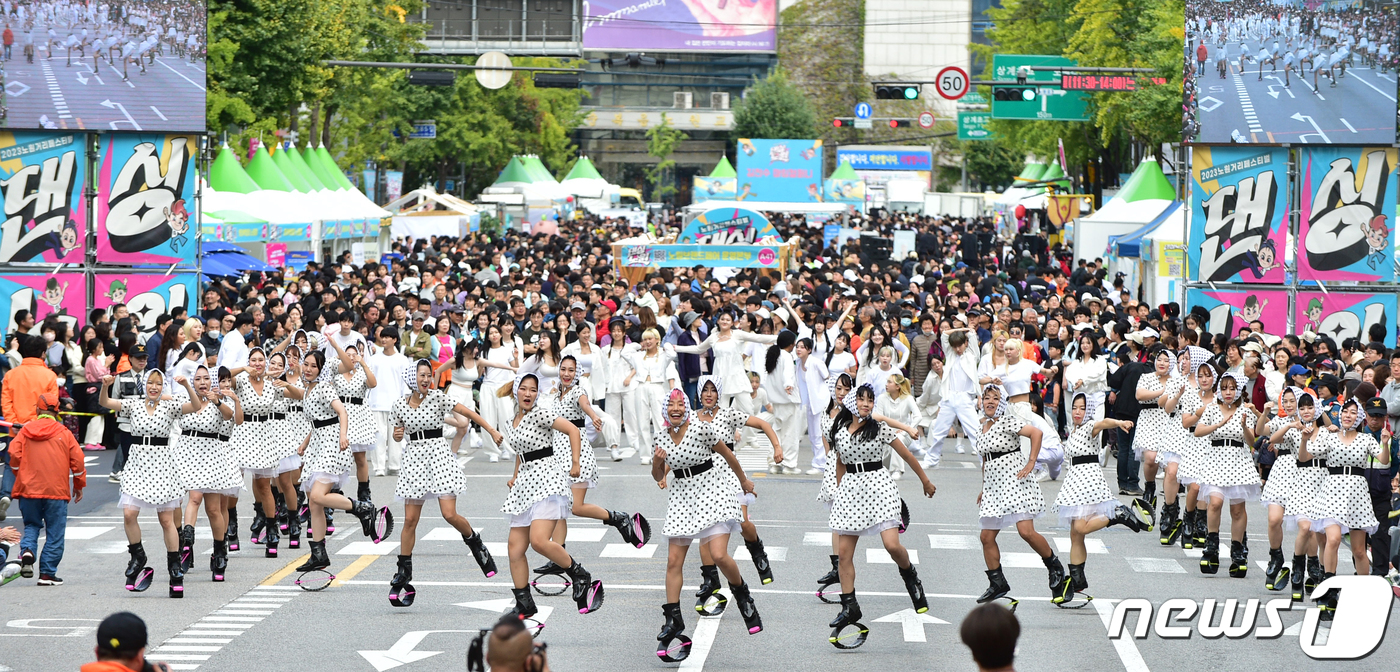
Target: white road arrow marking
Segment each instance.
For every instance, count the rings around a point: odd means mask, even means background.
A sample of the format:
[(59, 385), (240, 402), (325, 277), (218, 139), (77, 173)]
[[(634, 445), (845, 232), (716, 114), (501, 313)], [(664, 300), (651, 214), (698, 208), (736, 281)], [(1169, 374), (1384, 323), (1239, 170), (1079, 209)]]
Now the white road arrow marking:
[[(457, 606), (478, 609), (499, 613), (503, 613), (515, 606), (514, 598), (502, 598), (500, 599), (460, 603), (453, 604)], [(530, 619), (543, 624), (553, 612), (554, 607), (546, 605), (540, 605), (536, 614)]]
[(84, 85), (88, 84), (88, 79), (85, 77), (81, 71), (75, 73), (79, 81)]
[[(99, 104), (105, 107), (119, 110), (126, 118), (127, 122), (131, 124), (134, 129), (138, 131), (142, 130), (141, 126), (134, 120), (121, 103), (116, 103), (108, 99)], [(113, 130), (118, 130), (119, 121), (113, 121), (109, 123)]]
[(1316, 134), (1304, 134), (1300, 135), (1300, 140), (1312, 135), (1316, 135), (1322, 138), (1324, 142), (1331, 144), (1331, 140), (1318, 126), (1315, 122), (1312, 116), (1306, 115), (1299, 113), (1294, 113), (1290, 118), (1300, 121), (1305, 121), (1311, 125), (1317, 132)]
[(439, 630), (435, 631), (412, 631), (405, 634), (392, 646), (388, 650), (380, 651), (357, 651), (363, 657), (380, 672), (421, 660), (443, 653), (442, 651), (414, 651), (415, 647), (429, 634), (438, 633), (460, 633), (477, 632), (474, 630)]
[[(1279, 97), (1280, 92), (1289, 94), (1290, 98), (1295, 98), (1295, 97), (1290, 88), (1284, 85), (1283, 81), (1276, 76), (1271, 75), (1266, 78), (1271, 79), (1278, 83), (1277, 85), (1273, 84), (1268, 85), (1269, 89), (1267, 93), (1275, 99)], [(1275, 89), (1276, 86), (1280, 88), (1277, 92)]]
[(926, 642), (924, 626), (928, 624), (949, 624), (948, 622), (929, 615), (916, 613), (911, 607), (874, 620), (877, 623), (902, 623), (904, 642)]

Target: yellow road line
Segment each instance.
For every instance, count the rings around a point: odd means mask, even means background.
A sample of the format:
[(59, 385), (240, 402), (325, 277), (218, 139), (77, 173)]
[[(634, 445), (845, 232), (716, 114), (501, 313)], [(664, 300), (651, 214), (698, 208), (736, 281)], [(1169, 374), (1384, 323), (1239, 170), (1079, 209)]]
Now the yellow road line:
[(380, 557), (379, 555), (362, 555), (343, 570), (336, 574), (336, 580), (332, 582), (332, 587), (341, 585), (342, 582), (350, 580)]
[(271, 574), (262, 581), (259, 585), (266, 586), (270, 586), (275, 585), (295, 571), (295, 568), (309, 559), (309, 554), (304, 554), (290, 562), (282, 568)]

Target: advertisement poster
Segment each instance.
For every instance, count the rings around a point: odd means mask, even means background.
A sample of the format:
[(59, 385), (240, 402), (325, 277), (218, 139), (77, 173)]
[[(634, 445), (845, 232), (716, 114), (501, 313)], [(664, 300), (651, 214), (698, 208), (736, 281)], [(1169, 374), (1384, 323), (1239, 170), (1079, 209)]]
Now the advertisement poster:
[(775, 246), (756, 246), (736, 245), (721, 247), (705, 245), (630, 245), (621, 248), (621, 265), (625, 267), (692, 267), (698, 265), (707, 267), (772, 268), (777, 266), (779, 259), (779, 248)]
[(826, 185), (826, 200), (830, 202), (856, 204), (863, 209), (866, 197), (864, 180), (858, 179), (828, 179)]
[(287, 245), (284, 243), (269, 243), (265, 245), (266, 261), (268, 264), (277, 268), (281, 268), (286, 265)]
[(1300, 183), (1303, 189), (1300, 204), (1300, 240), (1298, 266), (1300, 280), (1345, 281), (1391, 281), (1395, 280), (1396, 148), (1306, 148), (1300, 151)]
[(720, 177), (694, 176), (692, 190), (692, 202), (697, 203), (713, 200), (734, 200), (737, 192), (737, 179), (733, 177)]
[(794, 140), (738, 139), (738, 200), (789, 202), (821, 202), (823, 198), (821, 188), (823, 157), (822, 140)]
[(837, 148), (837, 164), (848, 163), (855, 170), (931, 171), (933, 163), (931, 147), (880, 147), (855, 146)]
[(776, 50), (776, 27), (778, 0), (584, 0), (581, 5), (583, 49), (588, 50), (615, 51), (771, 52)]
[(4, 328), (0, 332), (0, 340), (17, 327), (15, 316), (20, 311), (29, 311), (37, 325), (52, 316), (68, 324), (71, 331), (80, 321), (85, 322), (86, 287), (84, 273), (39, 274), (6, 274), (0, 277), (0, 315), (3, 319)]
[(195, 265), (198, 246), (191, 224), (194, 207), (196, 140), (194, 136), (168, 135), (110, 135), (103, 137), (100, 149), (96, 205), (97, 259), (99, 263), (122, 264)]
[(94, 308), (107, 309), (116, 304), (125, 303), (136, 325), (143, 334), (155, 331), (157, 317), (168, 313), (175, 307), (183, 307), (189, 310), (196, 308), (195, 299), (198, 295), (198, 274), (152, 275), (109, 273), (94, 273)]
[(18, 133), (0, 132), (0, 189), (3, 193), (5, 219), (0, 228), (0, 263), (83, 263), (85, 259), (85, 235), (86, 207), (82, 194), (84, 190), (84, 134)]
[(1371, 342), (1369, 335), (1372, 325), (1380, 325), (1385, 331), (1384, 344), (1392, 349), (1396, 344), (1396, 334), (1397, 296), (1393, 293), (1346, 293), (1335, 291), (1329, 293), (1300, 291), (1297, 295), (1296, 326), (1294, 333), (1301, 334), (1306, 331), (1329, 336), (1338, 344), (1349, 338), (1358, 338), (1363, 343)]
[(1202, 282), (1237, 282), (1282, 284), (1285, 280), (1284, 261), (1288, 223), (1288, 185), (1287, 150), (1282, 148), (1198, 147), (1192, 149), (1192, 188), (1188, 230), (1188, 256), (1191, 280)]
[(1288, 302), (1289, 296), (1286, 290), (1264, 290), (1258, 291), (1189, 289), (1187, 296), (1187, 311), (1196, 306), (1203, 306), (1210, 314), (1206, 330), (1213, 334), (1226, 334), (1233, 338), (1241, 328), (1248, 328), (1253, 321), (1259, 321), (1266, 332), (1274, 334), (1292, 333), (1287, 330)]
[(709, 210), (697, 216), (686, 225), (676, 242), (683, 244), (730, 245), (746, 245), (779, 235), (776, 229), (765, 216), (757, 212), (740, 208), (725, 207)]

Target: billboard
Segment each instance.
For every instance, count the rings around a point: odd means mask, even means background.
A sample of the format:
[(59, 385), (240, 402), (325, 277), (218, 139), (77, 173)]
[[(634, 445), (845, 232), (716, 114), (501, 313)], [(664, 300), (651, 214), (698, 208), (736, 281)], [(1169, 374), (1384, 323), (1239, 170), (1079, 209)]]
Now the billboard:
[(780, 246), (736, 245), (719, 246), (686, 244), (682, 245), (626, 245), (621, 247), (620, 264), (624, 267), (692, 267), (698, 265), (708, 267), (762, 268), (776, 268), (780, 259)]
[(684, 228), (676, 241), (681, 244), (722, 245), (750, 245), (765, 238), (778, 237), (778, 232), (766, 217), (760, 213), (742, 208), (726, 207), (708, 210), (692, 219)]
[(126, 304), (136, 326), (143, 333), (154, 333), (158, 316), (169, 313), (172, 308), (183, 307), (195, 313), (199, 283), (198, 274), (146, 275), (96, 272), (94, 276), (94, 308), (108, 309), (115, 304)]
[(788, 202), (822, 202), (821, 186), (823, 158), (822, 140), (781, 140), (740, 138), (738, 142), (738, 200)]
[(1397, 149), (1388, 147), (1308, 147), (1299, 151), (1301, 196), (1300, 203), (1298, 272), (1300, 280), (1345, 281), (1395, 281), (1395, 234)]
[(737, 180), (733, 177), (720, 177), (694, 176), (692, 190), (692, 202), (699, 203), (711, 200), (734, 200), (737, 193)]
[(1288, 227), (1288, 153), (1284, 148), (1213, 147), (1197, 146), (1192, 151), (1192, 184), (1188, 238), (1189, 278), (1201, 282), (1239, 282), (1280, 284), (1285, 281), (1284, 260)]
[(583, 50), (631, 52), (643, 51), (652, 52), (676, 51), (687, 52), (772, 52), (776, 50), (777, 0), (611, 0), (584, 0), (581, 6)]
[(1299, 291), (1297, 295), (1295, 316), (1296, 328), (1293, 333), (1308, 331), (1332, 337), (1337, 344), (1345, 339), (1355, 337), (1365, 343), (1371, 340), (1368, 335), (1372, 325), (1379, 325), (1385, 329), (1384, 343), (1389, 347), (1396, 347), (1396, 332), (1397, 296), (1393, 293), (1346, 293), (1335, 291), (1328, 293)]
[(1265, 30), (1251, 27), (1279, 21), (1282, 2), (1239, 7), (1229, 2), (1187, 2), (1185, 17), (1186, 142), (1212, 143), (1389, 144), (1396, 140), (1396, 81), (1376, 61), (1377, 45), (1388, 39), (1382, 24), (1389, 4), (1378, 0), (1355, 0), (1351, 2), (1289, 2), (1281, 27)]
[(96, 207), (97, 259), (99, 263), (119, 264), (196, 265), (198, 232), (192, 229), (194, 205), (196, 140), (194, 136), (172, 135), (124, 135), (103, 135), (99, 152)]
[(0, 332), (0, 341), (16, 328), (15, 314), (22, 310), (30, 311), (36, 326), (52, 316), (68, 325), (71, 331), (80, 321), (85, 322), (86, 287), (84, 273), (74, 273), (34, 274), (17, 274), (11, 273), (0, 276), (0, 317), (4, 328)]
[(86, 185), (85, 134), (69, 133), (0, 132), (0, 189), (3, 193), (5, 217), (0, 229), (0, 263), (84, 263), (86, 250), (86, 207), (83, 194)]
[(87, 128), (128, 132), (170, 131), (203, 133), (206, 122), (206, 4), (203, 0), (109, 3), (32, 0), (24, 3), (6, 2), (8, 43), (4, 50), (5, 115), (0, 115), (0, 128), (46, 130)]
[(1236, 336), (1241, 328), (1247, 328), (1252, 321), (1259, 320), (1267, 333), (1280, 334), (1290, 333), (1287, 329), (1288, 304), (1289, 296), (1287, 290), (1229, 290), (1187, 289), (1187, 309), (1202, 305), (1209, 313), (1206, 330), (1213, 334), (1226, 334), (1232, 337)]
[(868, 147), (839, 147), (837, 151), (836, 163), (848, 162), (853, 169), (861, 170), (931, 171), (933, 163), (931, 147), (872, 148)]

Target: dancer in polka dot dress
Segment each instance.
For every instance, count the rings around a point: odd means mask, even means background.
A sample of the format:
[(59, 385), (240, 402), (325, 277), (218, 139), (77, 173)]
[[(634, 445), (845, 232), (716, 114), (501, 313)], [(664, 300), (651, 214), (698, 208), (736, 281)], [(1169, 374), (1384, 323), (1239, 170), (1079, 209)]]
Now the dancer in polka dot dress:
[[(224, 497), (238, 494), (243, 484), (243, 476), (222, 432), (226, 422), (236, 421), (239, 411), (235, 398), (229, 399), (214, 385), (207, 367), (200, 366), (194, 371), (193, 385), (194, 395), (200, 397), (202, 405), (198, 412), (180, 416), (180, 437), (173, 451), (173, 459), (183, 488), (189, 493), (192, 512), (187, 512), (182, 533), (182, 560), (186, 573), (193, 561), (194, 525), (201, 498), (208, 516), (212, 536), (216, 540), (211, 560), (215, 581), (222, 581), (227, 553), (222, 541), (226, 531), (227, 521)], [(221, 368), (219, 373), (228, 374), (227, 368)]]
[(1071, 420), (1074, 427), (1066, 444), (1067, 473), (1057, 496), (1055, 503), (1062, 524), (1070, 528), (1071, 555), (1068, 567), (1071, 582), (1060, 586), (1061, 593), (1051, 599), (1056, 604), (1072, 601), (1075, 595), (1089, 588), (1084, 566), (1087, 560), (1086, 535), (1119, 523), (1135, 532), (1146, 530), (1146, 524), (1129, 507), (1119, 502), (1107, 485), (1099, 459), (1098, 433), (1113, 427), (1125, 432), (1132, 430), (1133, 422), (1111, 419), (1093, 420), (1095, 413), (1088, 405), (1088, 395), (1079, 391), (1071, 398)]
[(1207, 539), (1200, 564), (1202, 573), (1215, 574), (1219, 567), (1219, 532), (1222, 510), (1228, 500), (1232, 524), (1230, 576), (1243, 579), (1247, 573), (1247, 550), (1246, 541), (1247, 515), (1246, 502), (1259, 498), (1260, 482), (1251, 454), (1256, 413), (1241, 390), (1245, 384), (1241, 374), (1225, 373), (1217, 383), (1217, 402), (1204, 409), (1194, 430), (1197, 437), (1209, 437), (1211, 441), (1199, 496), (1207, 500)]
[(355, 464), (358, 485), (357, 500), (372, 501), (367, 453), (373, 449), (377, 438), (377, 428), (372, 414), (366, 403), (367, 392), (378, 385), (373, 372), (364, 363), (364, 359), (358, 348), (353, 344), (342, 348), (335, 337), (329, 340), (338, 355), (338, 375), (333, 379), (341, 401), (346, 407), (350, 424), (347, 436)]
[[(1175, 357), (1165, 348), (1159, 348), (1147, 357), (1153, 368), (1153, 372), (1144, 374), (1140, 377), (1135, 395), (1142, 407), (1138, 417), (1137, 429), (1133, 437), (1133, 454), (1143, 464), (1144, 492), (1142, 498), (1134, 504), (1152, 525), (1156, 523), (1156, 476), (1158, 468), (1158, 452), (1170, 450), (1173, 445), (1170, 440), (1174, 435), (1168, 426), (1171, 418), (1163, 406), (1171, 398), (1166, 395), (1167, 383), (1171, 380)], [(1173, 483), (1171, 497), (1175, 500), (1175, 487)]]
[(176, 422), (182, 414), (198, 413), (204, 405), (203, 398), (194, 393), (187, 378), (177, 377), (174, 382), (186, 390), (190, 400), (185, 403), (162, 397), (164, 378), (160, 371), (152, 369), (145, 375), (145, 397), (131, 397), (115, 400), (109, 398), (108, 391), (115, 380), (111, 375), (103, 378), (98, 402), (102, 407), (125, 414), (130, 422), (131, 446), (121, 482), (120, 504), (131, 558), (126, 571), (127, 590), (144, 591), (149, 576), (145, 571), (146, 558), (137, 516), (144, 509), (155, 509), (166, 547), (170, 598), (182, 598), (184, 594), (183, 579), (184, 574), (179, 554), (179, 535), (175, 518), (185, 493), (172, 456), (170, 437)]
[(1210, 360), (1213, 356), (1208, 350), (1195, 346), (1187, 346), (1191, 359), (1192, 382), (1178, 401), (1176, 409), (1181, 418), (1181, 424), (1187, 435), (1183, 460), (1178, 467), (1178, 481), (1186, 486), (1186, 495), (1183, 531), (1180, 537), (1184, 550), (1203, 546), (1206, 534), (1205, 510), (1198, 506), (1200, 478), (1209, 449), (1209, 438), (1194, 436), (1194, 430), (1201, 412), (1206, 406), (1214, 403), (1214, 389), (1216, 370)]
[[(516, 458), (514, 474), (508, 482), (510, 493), (501, 508), (510, 527), (508, 552), (516, 606), (510, 614), (525, 620), (538, 612), (530, 591), (526, 550), (531, 548), (563, 568), (573, 584), (573, 597), (581, 614), (591, 613), (601, 607), (604, 595), (602, 582), (597, 580), (561, 546), (550, 538), (557, 520), (568, 517), (572, 504), (569, 479), (580, 477), (581, 435), (574, 425), (561, 417), (547, 400), (541, 399), (540, 380), (536, 373), (525, 373), (516, 377), (513, 385), (502, 385), (497, 398), (514, 401), (514, 412), (501, 429)], [(570, 457), (567, 465), (554, 457), (553, 430), (569, 436)]]
[(395, 441), (404, 442), (404, 453), (395, 491), (396, 500), (403, 502), (404, 512), (397, 572), (391, 581), (391, 596), (400, 591), (412, 580), (412, 554), (415, 546), (417, 525), (426, 499), (436, 499), (444, 520), (459, 532), (484, 574), (489, 578), (496, 574), (495, 562), (480, 536), (465, 517), (456, 512), (456, 501), (468, 484), (443, 433), (446, 415), (457, 412), (481, 427), (498, 443), (504, 438), (472, 409), (455, 401), (433, 386), (435, 375), (432, 363), (421, 358), (413, 368), (405, 372), (405, 383), (413, 390), (409, 395), (395, 402), (389, 415)]
[(1164, 469), (1162, 518), (1158, 526), (1160, 530), (1159, 541), (1161, 545), (1174, 545), (1185, 527), (1181, 519), (1178, 497), (1179, 469), (1189, 449), (1189, 434), (1182, 424), (1179, 402), (1194, 384), (1191, 352), (1183, 350), (1175, 356), (1175, 372), (1166, 383), (1164, 392), (1160, 399), (1166, 419), (1162, 426), (1165, 438), (1159, 445), (1161, 449), (1157, 453), (1157, 461)]
[[(1286, 528), (1297, 529), (1291, 572), (1291, 596), (1294, 601), (1300, 601), (1321, 581), (1323, 572), (1320, 557), (1323, 535), (1314, 529), (1308, 517), (1311, 505), (1328, 473), (1325, 460), (1315, 457), (1306, 460), (1297, 452), (1295, 478), (1284, 507), (1283, 523)], [(1321, 404), (1311, 392), (1303, 391), (1298, 397), (1299, 445), (1304, 434), (1316, 435), (1321, 431), (1336, 431), (1329, 416), (1321, 411)]]
[[(254, 503), (254, 519), (249, 528), (253, 543), (262, 543), (265, 547), (265, 557), (277, 557), (277, 547), (280, 542), (280, 531), (276, 522), (276, 504), (270, 486), (271, 480), (276, 479), (283, 490), (289, 492), (295, 487), (294, 472), (302, 465), (302, 459), (294, 453), (287, 454), (276, 431), (277, 401), (285, 394), (278, 381), (267, 375), (267, 358), (262, 348), (250, 348), (247, 368), (233, 371), (235, 386), (244, 413), (243, 422), (235, 428), (232, 440), (235, 453), (244, 472), (252, 476)], [(235, 548), (237, 533), (236, 526), (230, 525), (230, 550)], [(237, 505), (234, 500), (228, 507), (232, 509)]]
[[(710, 558), (727, 580), (749, 633), (756, 634), (762, 630), (762, 622), (749, 590), (728, 550), (729, 537), (739, 530), (742, 515), (738, 495), (742, 493), (753, 494), (754, 485), (743, 472), (734, 454), (716, 432), (714, 423), (693, 422), (688, 400), (680, 389), (672, 389), (662, 400), (663, 431), (658, 434), (652, 460), (652, 477), (668, 491), (668, 507), (663, 533), (669, 537), (666, 577), (666, 602), (662, 608), (665, 622), (658, 638), (663, 647), (685, 630), (679, 603), (685, 557), (693, 542), (708, 546)], [(729, 464), (727, 469), (715, 462), (716, 455)], [(738, 489), (734, 483), (737, 474)]]
[(393, 528), (393, 518), (387, 507), (377, 509), (369, 502), (351, 500), (342, 494), (331, 492), (332, 486), (349, 482), (354, 461), (348, 452), (348, 412), (340, 400), (332, 378), (335, 374), (327, 365), (324, 350), (308, 352), (302, 359), (302, 377), (313, 383), (304, 391), (283, 381), (273, 381), (277, 388), (292, 398), (301, 400), (304, 410), (312, 420), (313, 430), (297, 450), (304, 458), (304, 482), (302, 486), (308, 493), (312, 534), (310, 559), (295, 570), (302, 572), (323, 570), (331, 565), (325, 547), (326, 523), (325, 509), (343, 509), (360, 519), (363, 533), (377, 544), (390, 535)]
[[(1367, 552), (1366, 534), (1374, 534), (1380, 524), (1373, 511), (1365, 472), (1372, 457), (1382, 468), (1389, 465), (1390, 453), (1383, 445), (1388, 445), (1391, 437), (1388, 428), (1383, 430), (1380, 443), (1368, 432), (1358, 431), (1363, 420), (1360, 404), (1354, 397), (1343, 404), (1339, 418), (1340, 432), (1308, 432), (1302, 439), (1298, 454), (1304, 459), (1325, 459), (1327, 474), (1308, 509), (1308, 517), (1314, 530), (1326, 536), (1322, 552), (1323, 580), (1336, 575), (1339, 550), (1344, 533), (1349, 535), (1355, 573), (1364, 576), (1370, 572), (1370, 561)], [(1331, 591), (1320, 600), (1324, 615), (1328, 618), (1337, 606), (1337, 591)]]
[[(306, 507), (305, 492), (294, 485), (290, 491), (283, 489), (282, 479), (295, 484), (299, 483), (302, 469), (297, 449), (312, 429), (310, 421), (302, 410), (300, 401), (283, 394), (278, 397), (274, 403), (270, 430), (277, 445), (278, 461), (295, 458), (297, 467), (273, 482), (273, 494), (276, 507), (276, 520), (279, 530), (287, 534), (289, 549), (299, 549), (301, 535), (306, 516), (301, 513)], [(299, 381), (299, 366), (288, 367), (288, 355), (295, 355), (299, 363), (299, 349), (292, 345), (285, 353), (273, 353), (268, 358), (267, 375), (271, 380)], [(332, 529), (328, 521), (328, 532)]]
[[(988, 384), (983, 389), (981, 398), (983, 418), (976, 449), (982, 460), (983, 485), (978, 498), (981, 530), (980, 537), (990, 586), (976, 601), (983, 603), (1006, 597), (1011, 589), (1003, 574), (997, 537), (1002, 528), (1014, 525), (1020, 535), (1042, 559), (1049, 573), (1049, 584), (1053, 596), (1062, 594), (1064, 583), (1069, 580), (1061, 563), (1044, 537), (1035, 529), (1033, 521), (1045, 512), (1045, 501), (1039, 485), (1031, 476), (1041, 444), (1041, 431), (1008, 411), (1006, 391), (998, 385)], [(1030, 455), (1022, 459), (1020, 437), (1030, 438)]]
[[(855, 574), (854, 554), (859, 537), (877, 535), (897, 566), (916, 612), (927, 612), (927, 600), (916, 570), (899, 538), (902, 525), (902, 503), (897, 485), (884, 464), (891, 450), (906, 463), (920, 482), (924, 496), (931, 498), (937, 491), (918, 461), (898, 437), (897, 430), (871, 417), (876, 403), (876, 393), (869, 383), (858, 387), (843, 399), (843, 408), (832, 421), (827, 438), (836, 455), (837, 484), (829, 517), (829, 527), (839, 535), (838, 546), (842, 612), (828, 625), (837, 631), (858, 621), (862, 615), (854, 590)], [(834, 642), (838, 633), (833, 632), (831, 638)]]
[(1269, 437), (1267, 449), (1277, 456), (1261, 495), (1261, 501), (1267, 505), (1269, 553), (1270, 559), (1266, 568), (1265, 587), (1278, 592), (1288, 585), (1291, 571), (1286, 565), (1282, 549), (1283, 537), (1283, 520), (1288, 499), (1297, 479), (1298, 471), (1295, 455), (1301, 440), (1301, 423), (1297, 414), (1297, 400), (1302, 391), (1294, 386), (1283, 389), (1277, 404), (1278, 414), (1268, 420), (1275, 407), (1275, 401), (1269, 401), (1256, 423), (1255, 431), (1257, 435)]

